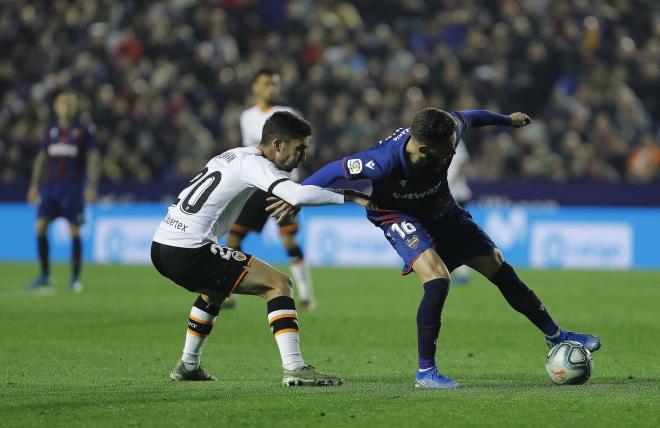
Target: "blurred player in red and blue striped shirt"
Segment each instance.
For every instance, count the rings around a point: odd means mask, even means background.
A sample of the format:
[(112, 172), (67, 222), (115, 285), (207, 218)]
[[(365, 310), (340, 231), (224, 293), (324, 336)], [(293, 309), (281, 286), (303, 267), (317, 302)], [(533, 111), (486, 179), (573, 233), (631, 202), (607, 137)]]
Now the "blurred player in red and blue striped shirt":
[(38, 204), (38, 210), (36, 226), (40, 267), (40, 275), (27, 287), (33, 289), (41, 289), (50, 285), (49, 266), (49, 247), (47, 235), (47, 228), (51, 221), (58, 217), (63, 217), (68, 220), (72, 239), (72, 267), (70, 287), (73, 292), (83, 291), (80, 276), (82, 245), (80, 235), (80, 227), (84, 221), (84, 201), (93, 202), (96, 198), (96, 189), (99, 172), (99, 156), (96, 144), (93, 124), (82, 124), (78, 117), (78, 97), (74, 92), (64, 91), (57, 95), (54, 104), (55, 120), (48, 128), (41, 148), (35, 159), (31, 182), (27, 197), (29, 202)]

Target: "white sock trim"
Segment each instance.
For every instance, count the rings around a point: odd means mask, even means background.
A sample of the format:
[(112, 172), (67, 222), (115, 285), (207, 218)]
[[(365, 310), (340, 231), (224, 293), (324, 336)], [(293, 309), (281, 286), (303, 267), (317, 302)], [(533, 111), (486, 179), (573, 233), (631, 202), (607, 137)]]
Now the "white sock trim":
[(193, 306), (189, 315), (200, 320), (204, 321), (209, 322), (212, 324), (214, 323), (217, 317), (212, 315), (205, 311), (194, 306)]

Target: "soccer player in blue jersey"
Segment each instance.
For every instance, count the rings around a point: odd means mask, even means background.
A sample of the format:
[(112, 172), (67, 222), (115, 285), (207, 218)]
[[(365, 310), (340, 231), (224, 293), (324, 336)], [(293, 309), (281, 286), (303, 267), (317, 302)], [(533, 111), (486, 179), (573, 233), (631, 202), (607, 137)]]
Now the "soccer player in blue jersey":
[(49, 249), (47, 230), (51, 221), (58, 217), (63, 217), (69, 221), (72, 242), (72, 267), (70, 283), (70, 290), (77, 293), (83, 291), (80, 276), (82, 248), (80, 234), (80, 227), (83, 222), (84, 201), (93, 202), (96, 197), (96, 189), (99, 170), (99, 156), (96, 144), (93, 125), (83, 125), (78, 118), (78, 100), (75, 92), (63, 91), (56, 96), (54, 104), (55, 120), (48, 128), (42, 146), (35, 159), (32, 176), (27, 198), (30, 203), (38, 203), (38, 209), (36, 226), (38, 254), (40, 263), (40, 275), (27, 287), (31, 289), (46, 289), (50, 285), (49, 266)]
[[(479, 272), (496, 285), (512, 308), (526, 316), (545, 336), (549, 346), (565, 340), (575, 340), (593, 351), (600, 349), (600, 340), (595, 336), (565, 331), (558, 326), (534, 292), (520, 279), (512, 267), (504, 261), (503, 256), (489, 237), (472, 219), (471, 215), (454, 200), (447, 183), (447, 170), (455, 153), (457, 145), (468, 128), (492, 125), (522, 127), (532, 122), (526, 114), (518, 112), (506, 116), (483, 110), (470, 110), (450, 113), (434, 108), (426, 108), (416, 114), (410, 127), (397, 129), (391, 136), (366, 151), (359, 152), (329, 164), (305, 180), (302, 184), (327, 187), (337, 179), (370, 179), (373, 185), (372, 206), (367, 208), (367, 217), (373, 224), (382, 229), (386, 238), (404, 261), (403, 275), (414, 272), (422, 283), (424, 291), (417, 314), (419, 367), (416, 377), (416, 388), (454, 388), (461, 385), (438, 371), (435, 360), (436, 348), (441, 322), (441, 312), (448, 293), (451, 271), (465, 264)], [(279, 201), (267, 208), (279, 221), (297, 209)]]

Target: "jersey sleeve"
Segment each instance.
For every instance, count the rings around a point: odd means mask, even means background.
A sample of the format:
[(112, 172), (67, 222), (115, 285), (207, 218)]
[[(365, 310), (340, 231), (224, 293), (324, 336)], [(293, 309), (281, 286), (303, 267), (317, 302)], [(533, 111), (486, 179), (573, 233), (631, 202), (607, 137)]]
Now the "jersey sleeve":
[(240, 175), (243, 181), (279, 198), (292, 205), (311, 205), (344, 204), (344, 198), (343, 194), (323, 189), (316, 186), (304, 186), (291, 181), (284, 171), (279, 170), (275, 165), (264, 158), (260, 156), (250, 156), (245, 159), (240, 167)]
[(304, 180), (301, 184), (306, 185), (313, 185), (321, 187), (327, 187), (335, 181), (344, 177), (342, 165), (342, 160), (337, 160), (326, 165), (316, 172)]
[(345, 157), (341, 160), (342, 166), (343, 177), (352, 180), (363, 179), (378, 180), (388, 175), (395, 167), (399, 157), (395, 151), (383, 146), (377, 146), (368, 150), (356, 153), (352, 155)]
[(496, 113), (486, 110), (466, 110), (462, 111), (452, 112), (451, 115), (457, 120), (457, 141), (461, 139), (466, 130), (471, 127), (479, 127), (491, 125), (506, 126), (511, 126), (512, 120), (510, 116)]
[(303, 181), (303, 185), (315, 185), (321, 187), (327, 187), (333, 182), (341, 178), (352, 180), (364, 179), (377, 180), (388, 175), (394, 167), (396, 162), (395, 154), (391, 153), (386, 149), (377, 146), (373, 148), (365, 151), (355, 153), (340, 160), (329, 163)]
[(267, 192), (271, 192), (270, 188), (273, 183), (290, 179), (284, 171), (280, 170), (272, 163), (260, 155), (248, 155), (242, 159), (239, 163), (235, 164), (238, 170), (236, 171), (244, 182)]
[(512, 126), (512, 120), (510, 116), (496, 113), (486, 110), (465, 110), (463, 111), (453, 112), (452, 114), (460, 118), (464, 123), (466, 128), (473, 127), (478, 127), (491, 125), (508, 126)]
[(284, 180), (280, 182), (276, 182), (270, 192), (269, 192), (292, 205), (297, 206), (327, 205), (332, 204), (343, 204), (344, 200), (343, 191), (333, 191), (310, 185), (301, 185), (290, 180)]

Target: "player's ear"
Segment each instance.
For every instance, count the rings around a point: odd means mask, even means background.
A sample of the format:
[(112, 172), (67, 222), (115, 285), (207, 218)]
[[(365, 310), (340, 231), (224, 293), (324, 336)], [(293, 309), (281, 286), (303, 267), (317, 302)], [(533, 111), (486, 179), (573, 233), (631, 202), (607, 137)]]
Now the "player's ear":
[(272, 140), (271, 145), (276, 149), (274, 150), (279, 151), (283, 148), (284, 142), (283, 140), (277, 138)]
[(428, 145), (420, 143), (419, 145), (418, 143), (418, 151), (423, 154), (427, 154), (429, 153), (429, 149)]

